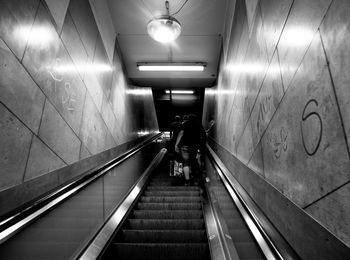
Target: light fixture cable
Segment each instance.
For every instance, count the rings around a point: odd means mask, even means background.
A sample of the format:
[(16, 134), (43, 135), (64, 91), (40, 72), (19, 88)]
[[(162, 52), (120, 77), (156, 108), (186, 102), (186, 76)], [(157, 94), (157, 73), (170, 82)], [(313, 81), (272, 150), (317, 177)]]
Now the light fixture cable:
[(169, 6), (169, 2), (167, 1), (166, 0), (165, 4), (167, 16), (170, 16)]
[(173, 16), (179, 13), (188, 1), (189, 0), (185, 0), (185, 1), (179, 9), (179, 10), (172, 14), (170, 15)]

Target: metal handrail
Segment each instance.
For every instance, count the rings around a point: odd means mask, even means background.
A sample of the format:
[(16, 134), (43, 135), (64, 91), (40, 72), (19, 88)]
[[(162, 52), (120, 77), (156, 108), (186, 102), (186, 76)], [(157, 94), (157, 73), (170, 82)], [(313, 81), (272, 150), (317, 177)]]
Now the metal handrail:
[(211, 260), (235, 260), (239, 259), (239, 257), (235, 247), (229, 234), (228, 229), (223, 220), (221, 212), (217, 204), (218, 204), (217, 200), (212, 197), (210, 193), (210, 178), (206, 177), (205, 191), (203, 195), (203, 209), (205, 222), (208, 236), (208, 240), (211, 254)]
[(158, 133), (145, 140), (136, 146), (123, 153), (117, 157), (107, 162), (88, 171), (81, 177), (69, 183), (32, 203), (30, 206), (11, 216), (0, 222), (0, 244), (4, 243), (8, 239), (23, 229), (39, 217), (58, 205), (106, 173), (111, 169), (115, 167), (148, 145), (154, 140), (160, 137), (163, 133)]
[(224, 165), (219, 158), (211, 148), (207, 144), (207, 149), (209, 153), (214, 164), (213, 165), (224, 184), (226, 188), (237, 207), (255, 239), (257, 243), (261, 249), (267, 259), (284, 259), (280, 252), (275, 246), (262, 227), (259, 222), (257, 217), (254, 213), (248, 206), (238, 191), (235, 184), (230, 180), (229, 175), (229, 171)]

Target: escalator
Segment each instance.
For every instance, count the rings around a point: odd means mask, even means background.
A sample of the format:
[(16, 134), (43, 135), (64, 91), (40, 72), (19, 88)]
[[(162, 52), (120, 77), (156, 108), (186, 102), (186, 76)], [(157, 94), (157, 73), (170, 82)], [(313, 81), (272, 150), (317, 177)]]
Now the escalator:
[[(148, 167), (138, 167), (141, 161), (137, 158), (144, 155), (138, 153), (129, 159), (109, 166), (84, 184), (79, 191), (67, 191), (71, 196), (50, 208), (38, 218), (27, 223), (21, 232), (17, 230), (6, 239), (1, 238), (3, 230), (0, 234), (0, 259), (166, 259), (282, 259), (278, 254), (266, 249), (266, 246), (247, 223), (246, 216), (236, 204), (222, 178), (212, 169), (208, 167), (200, 185), (184, 186), (182, 181), (168, 175), (169, 162), (164, 148), (156, 157), (153, 151), (152, 163), (148, 159)], [(137, 173), (136, 168), (144, 169)]]
[(210, 259), (209, 249), (203, 216), (201, 192), (199, 186), (183, 186), (180, 180), (168, 176), (167, 167), (163, 167), (155, 173), (127, 219), (113, 240), (109, 248), (101, 259), (164, 259), (170, 260), (175, 259)]

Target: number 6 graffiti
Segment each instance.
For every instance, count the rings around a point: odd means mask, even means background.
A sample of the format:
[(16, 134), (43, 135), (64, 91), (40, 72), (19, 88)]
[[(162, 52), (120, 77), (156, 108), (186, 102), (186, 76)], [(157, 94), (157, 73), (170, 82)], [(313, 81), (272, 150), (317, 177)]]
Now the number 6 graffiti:
[[(323, 128), (322, 120), (320, 116), (317, 112), (311, 112), (306, 115), (305, 116), (305, 112), (309, 105), (313, 103), (318, 107), (318, 102), (314, 99), (312, 99), (308, 101), (305, 106), (302, 115), (302, 122), (300, 122), (301, 135), (302, 139), (303, 146), (306, 152), (309, 156), (313, 156), (317, 151), (320, 145), (321, 141), (322, 138)], [(319, 121), (320, 125), (320, 133), (317, 142), (317, 144), (314, 149), (309, 149), (305, 143), (304, 134), (302, 125), (309, 117), (313, 117), (312, 116), (316, 117)]]

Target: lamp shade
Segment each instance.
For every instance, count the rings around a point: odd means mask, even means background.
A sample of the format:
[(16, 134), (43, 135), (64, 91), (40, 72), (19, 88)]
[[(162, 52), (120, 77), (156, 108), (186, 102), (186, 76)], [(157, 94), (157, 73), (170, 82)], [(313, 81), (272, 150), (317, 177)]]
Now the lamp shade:
[(153, 19), (148, 23), (147, 28), (148, 34), (155, 40), (162, 43), (168, 43), (173, 41), (180, 35), (181, 31), (181, 26), (179, 22), (173, 17), (169, 16), (160, 16), (160, 17)]

